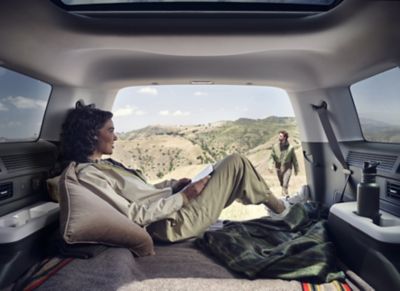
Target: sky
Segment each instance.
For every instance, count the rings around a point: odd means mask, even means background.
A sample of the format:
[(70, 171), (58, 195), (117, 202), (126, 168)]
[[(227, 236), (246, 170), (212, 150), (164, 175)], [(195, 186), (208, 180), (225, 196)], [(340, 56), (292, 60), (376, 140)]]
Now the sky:
[[(400, 115), (397, 111), (400, 107), (400, 69), (397, 67), (380, 74), (379, 74), (367, 79), (361, 81), (355, 84), (350, 87), (354, 102), (360, 118), (365, 118), (390, 124), (391, 125), (400, 126)], [(395, 107), (397, 110), (393, 110)]]
[(36, 139), (39, 135), (43, 117), (51, 91), (51, 86), (47, 84), (24, 75), (13, 72), (4, 68), (0, 67), (0, 139), (5, 138), (15, 140)]
[(286, 92), (282, 89), (270, 87), (250, 86), (206, 85), (161, 85), (159, 86), (133, 87), (125, 88), (118, 93), (112, 110), (114, 114), (113, 120), (117, 132), (124, 132), (145, 127), (149, 125), (184, 125), (205, 124), (211, 122), (230, 120), (235, 120), (242, 118), (262, 119), (272, 115), (279, 116), (294, 116), (293, 110)]

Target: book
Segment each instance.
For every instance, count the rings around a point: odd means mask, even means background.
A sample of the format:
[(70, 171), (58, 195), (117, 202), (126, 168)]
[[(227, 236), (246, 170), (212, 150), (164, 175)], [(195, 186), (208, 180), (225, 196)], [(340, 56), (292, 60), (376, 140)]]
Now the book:
[(194, 183), (211, 174), (214, 170), (214, 169), (212, 164), (209, 164), (204, 168), (196, 175), (191, 179), (192, 181), (192, 183)]

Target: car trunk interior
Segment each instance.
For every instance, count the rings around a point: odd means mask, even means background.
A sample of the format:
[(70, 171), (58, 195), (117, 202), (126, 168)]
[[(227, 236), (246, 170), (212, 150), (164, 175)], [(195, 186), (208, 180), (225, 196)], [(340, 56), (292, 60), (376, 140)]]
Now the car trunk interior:
[[(150, 11), (101, 11), (81, 9), (70, 11), (58, 1), (37, 1), (7, 0), (0, 3), (0, 66), (19, 72), (50, 84), (52, 88), (38, 139), (25, 142), (0, 142), (0, 288), (6, 288), (44, 258), (58, 228), (58, 204), (43, 204), (51, 201), (46, 186), (46, 179), (61, 174), (62, 168), (59, 153), (60, 131), (68, 110), (79, 100), (105, 110), (111, 110), (118, 90), (127, 86), (188, 85), (201, 82), (219, 85), (275, 86), (288, 92), (299, 130), (306, 174), (312, 201), (331, 210), (328, 217), (328, 228), (341, 262), (375, 290), (400, 290), (400, 143), (367, 142), (364, 138), (349, 86), (374, 75), (398, 66), (400, 62), (400, 1), (357, 0), (343, 1), (329, 11), (262, 11), (225, 13), (217, 12), (176, 11), (169, 13)], [(124, 284), (128, 290), (155, 289), (166, 283), (195, 288), (187, 278), (193, 277), (204, 291), (208, 284), (234, 286), (236, 275), (216, 263), (211, 256), (201, 257), (199, 250), (186, 248), (187, 242), (169, 246), (160, 244), (155, 247), (159, 256), (134, 258), (127, 249), (113, 249), (62, 269), (59, 282), (53, 277), (37, 290), (78, 288), (83, 289), (116, 290)], [(357, 186), (362, 180), (363, 163), (367, 161), (378, 161), (376, 181), (379, 187), (381, 225), (357, 216)], [(349, 179), (336, 155), (313, 105), (318, 106), (324, 101), (327, 105), (327, 116), (351, 174)], [(302, 288), (293, 281), (243, 282), (242, 290), (263, 286), (280, 282), (282, 289)], [(146, 279), (149, 285), (133, 285), (140, 282)], [(92, 276), (95, 283), (90, 285), (87, 278)], [(23, 219), (28, 213), (32, 219)]]

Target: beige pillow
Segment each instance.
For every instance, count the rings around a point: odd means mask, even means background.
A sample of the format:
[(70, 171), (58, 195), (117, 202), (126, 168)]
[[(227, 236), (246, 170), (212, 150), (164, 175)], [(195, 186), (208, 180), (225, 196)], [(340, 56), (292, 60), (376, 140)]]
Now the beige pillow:
[(139, 256), (154, 255), (154, 247), (152, 239), (145, 229), (130, 220), (109, 204), (104, 200), (80, 184), (77, 178), (75, 170), (75, 163), (73, 162), (64, 170), (60, 180), (60, 228), (61, 234), (66, 243), (71, 244), (83, 243), (96, 244), (96, 243), (129, 248), (135, 255)]
[(60, 200), (59, 195), (60, 197), (59, 189), (59, 185), (60, 177), (62, 176), (55, 176), (57, 177), (50, 178), (46, 180), (47, 187), (48, 193), (51, 199), (56, 202), (59, 202)]

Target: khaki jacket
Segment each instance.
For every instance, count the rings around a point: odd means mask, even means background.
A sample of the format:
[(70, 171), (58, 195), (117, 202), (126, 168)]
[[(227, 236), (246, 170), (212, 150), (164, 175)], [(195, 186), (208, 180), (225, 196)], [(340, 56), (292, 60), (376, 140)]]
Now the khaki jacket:
[(153, 185), (146, 182), (144, 177), (138, 172), (134, 170), (128, 170), (113, 164), (105, 160), (94, 163), (86, 163), (78, 164), (76, 168), (77, 176), (81, 184), (89, 189), (108, 202), (122, 213), (138, 224), (144, 226), (156, 221), (166, 218), (178, 210), (182, 208), (186, 200), (181, 193), (172, 194), (172, 180)]
[(288, 169), (292, 169), (293, 166), (294, 170), (296, 176), (299, 171), (298, 161), (296, 156), (294, 147), (287, 143), (285, 147), (281, 147), (279, 143), (276, 143), (272, 148), (270, 159), (276, 169), (282, 171), (280, 172), (284, 172)]

